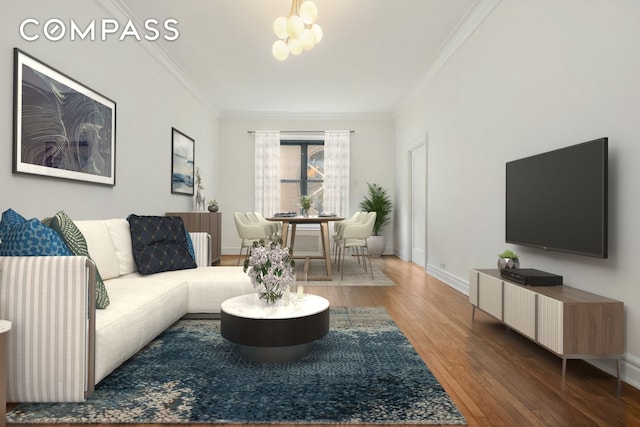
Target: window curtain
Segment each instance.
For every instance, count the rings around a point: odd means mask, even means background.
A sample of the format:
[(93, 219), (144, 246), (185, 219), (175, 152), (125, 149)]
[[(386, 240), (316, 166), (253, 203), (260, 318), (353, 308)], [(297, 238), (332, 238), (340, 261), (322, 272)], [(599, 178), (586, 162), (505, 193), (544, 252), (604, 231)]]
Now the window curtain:
[(323, 209), (328, 212), (333, 212), (340, 216), (347, 218), (349, 214), (350, 162), (350, 131), (326, 131), (324, 145), (324, 186)]
[(255, 186), (254, 207), (256, 212), (260, 212), (266, 217), (270, 217), (274, 214), (280, 211), (280, 132), (276, 131), (255, 131)]

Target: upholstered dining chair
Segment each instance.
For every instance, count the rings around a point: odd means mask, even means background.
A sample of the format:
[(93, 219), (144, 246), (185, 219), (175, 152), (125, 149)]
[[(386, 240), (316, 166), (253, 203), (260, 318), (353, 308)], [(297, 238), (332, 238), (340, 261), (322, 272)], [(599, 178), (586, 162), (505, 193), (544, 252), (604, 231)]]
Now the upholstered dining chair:
[(334, 222), (333, 227), (333, 231), (331, 237), (333, 242), (334, 260), (335, 263), (338, 264), (340, 259), (340, 251), (339, 242), (342, 231), (346, 225), (361, 222), (365, 217), (368, 212), (355, 212), (351, 217), (351, 218), (340, 221)]
[(368, 212), (361, 222), (357, 222), (344, 225), (338, 243), (341, 256), (340, 263), (341, 279), (343, 278), (344, 272), (344, 259), (345, 253), (348, 248), (355, 251), (355, 256), (362, 259), (365, 271), (367, 271), (366, 258), (369, 262), (369, 269), (373, 281), (373, 271), (371, 265), (371, 258), (368, 249), (367, 242), (367, 238), (371, 236), (376, 217), (376, 212)]
[(281, 237), (282, 223), (275, 221), (269, 221), (265, 219), (263, 215), (259, 212), (246, 212), (247, 218), (252, 222), (258, 223), (264, 227), (265, 231), (265, 237), (273, 242), (277, 242)]
[(268, 238), (266, 234), (265, 227), (261, 224), (250, 221), (245, 212), (234, 212), (234, 219), (237, 231), (237, 232), (241, 240), (240, 250), (238, 258), (238, 265), (240, 265), (244, 250), (246, 247), (246, 258), (250, 255), (253, 243), (262, 239)]

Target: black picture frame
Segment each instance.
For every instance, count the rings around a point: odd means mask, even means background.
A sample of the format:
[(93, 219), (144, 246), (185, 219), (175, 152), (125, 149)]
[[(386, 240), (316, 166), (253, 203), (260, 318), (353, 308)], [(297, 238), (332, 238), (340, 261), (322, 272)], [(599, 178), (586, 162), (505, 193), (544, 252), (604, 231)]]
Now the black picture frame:
[(172, 152), (171, 175), (171, 192), (175, 194), (194, 195), (195, 171), (195, 140), (184, 133), (173, 127), (172, 128)]
[(116, 158), (116, 102), (20, 50), (14, 47), (14, 86), (13, 173), (32, 174), (115, 186)]

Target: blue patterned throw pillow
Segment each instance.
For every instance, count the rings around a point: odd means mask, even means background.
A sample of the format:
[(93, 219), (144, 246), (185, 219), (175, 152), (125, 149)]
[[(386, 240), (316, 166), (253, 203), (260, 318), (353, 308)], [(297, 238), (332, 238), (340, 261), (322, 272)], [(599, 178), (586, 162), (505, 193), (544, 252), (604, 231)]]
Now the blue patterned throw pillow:
[(132, 214), (127, 218), (130, 225), (133, 253), (139, 274), (150, 274), (165, 271), (196, 268), (196, 264), (193, 257), (189, 252), (186, 234), (183, 222), (180, 217), (143, 216)]
[(43, 224), (37, 219), (33, 219), (27, 220), (12, 209), (10, 209), (2, 213), (2, 219), (0, 222), (0, 256), (70, 256), (72, 253), (58, 234), (52, 229)]

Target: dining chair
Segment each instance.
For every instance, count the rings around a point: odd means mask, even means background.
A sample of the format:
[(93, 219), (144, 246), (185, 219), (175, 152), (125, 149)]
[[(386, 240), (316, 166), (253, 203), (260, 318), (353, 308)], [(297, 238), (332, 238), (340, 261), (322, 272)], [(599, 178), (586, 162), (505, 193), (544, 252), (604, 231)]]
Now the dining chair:
[(241, 240), (240, 251), (238, 259), (238, 266), (242, 258), (245, 247), (247, 251), (246, 257), (248, 258), (251, 252), (254, 242), (257, 242), (266, 238), (265, 227), (258, 223), (252, 222), (247, 216), (246, 212), (234, 212), (234, 219), (237, 231), (237, 232)]
[(346, 224), (342, 230), (339, 240), (339, 248), (341, 256), (340, 263), (341, 279), (343, 278), (344, 272), (344, 258), (347, 247), (354, 250), (356, 258), (362, 257), (365, 271), (367, 271), (366, 258), (369, 262), (369, 269), (373, 281), (373, 271), (371, 265), (371, 258), (368, 249), (367, 242), (367, 238), (371, 236), (376, 217), (376, 212), (368, 212), (361, 222)]
[(345, 219), (341, 221), (334, 222), (333, 227), (333, 231), (331, 235), (332, 241), (333, 241), (334, 261), (337, 265), (340, 259), (339, 253), (340, 251), (339, 242), (342, 231), (346, 225), (362, 221), (365, 217), (367, 212), (356, 212), (349, 219)]
[(281, 238), (282, 234), (282, 223), (278, 221), (269, 221), (259, 212), (246, 212), (247, 216), (250, 220), (260, 224), (265, 228), (266, 237), (270, 240), (274, 242), (278, 242)]

